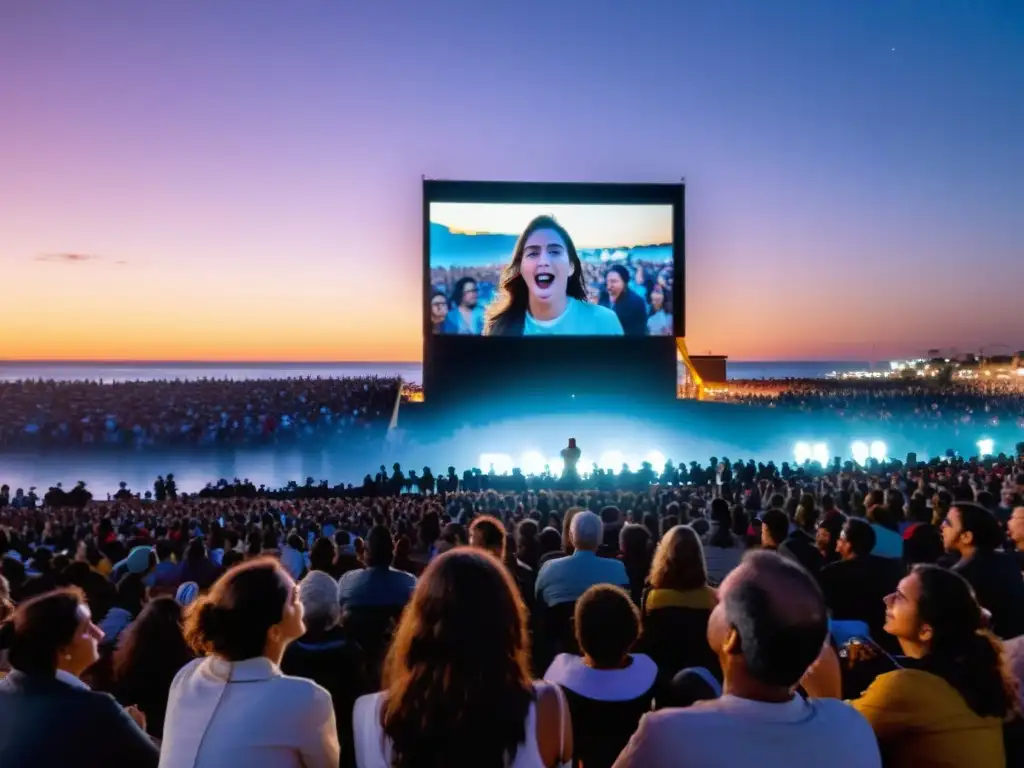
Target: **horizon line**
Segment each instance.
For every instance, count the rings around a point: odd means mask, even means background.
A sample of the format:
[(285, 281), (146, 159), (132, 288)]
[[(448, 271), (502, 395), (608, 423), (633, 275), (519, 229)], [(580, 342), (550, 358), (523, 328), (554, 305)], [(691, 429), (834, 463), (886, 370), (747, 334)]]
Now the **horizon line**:
[[(317, 366), (340, 365), (423, 365), (423, 360), (255, 360), (152, 359), (66, 359), (0, 358), (0, 365), (209, 365), (232, 366), (259, 365), (310, 365)], [(747, 359), (731, 358), (727, 355), (721, 355), (731, 362), (751, 364), (758, 363), (863, 363), (872, 364), (871, 360), (845, 358), (819, 358), (811, 357), (797, 358)], [(702, 357), (706, 355), (691, 353), (691, 356)], [(713, 357), (720, 356), (715, 353), (709, 353)], [(888, 359), (875, 362), (888, 362)]]

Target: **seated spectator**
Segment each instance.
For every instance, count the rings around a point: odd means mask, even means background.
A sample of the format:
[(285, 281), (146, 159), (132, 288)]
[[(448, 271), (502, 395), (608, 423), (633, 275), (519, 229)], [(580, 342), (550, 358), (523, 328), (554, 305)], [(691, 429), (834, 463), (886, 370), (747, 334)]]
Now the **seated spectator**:
[(324, 572), (332, 576), (337, 579), (342, 575), (336, 571), (335, 563), (338, 553), (336, 545), (332, 539), (324, 536), (321, 536), (315, 540), (310, 550), (310, 570)]
[(542, 555), (538, 563), (538, 573), (548, 561), (572, 555), (574, 551), (574, 546), (572, 542), (571, 529), (572, 519), (580, 512), (584, 510), (578, 506), (573, 506), (566, 510), (562, 522), (562, 527), (560, 537), (560, 542), (561, 546), (559, 550), (550, 550)]
[(603, 539), (603, 526), (600, 518), (592, 512), (582, 510), (571, 519), (570, 534), (574, 550), (571, 556), (549, 561), (542, 566), (536, 582), (536, 593), (538, 600), (549, 606), (576, 601), (588, 588), (596, 584), (609, 584), (628, 588), (629, 578), (621, 561), (596, 556)]
[(998, 637), (1009, 639), (1024, 634), (1024, 579), (1012, 555), (997, 550), (1003, 537), (997, 521), (988, 510), (978, 505), (966, 502), (956, 502), (943, 522), (942, 533), (946, 551), (959, 554), (959, 560), (952, 568), (972, 586), (979, 602), (991, 615), (991, 629)]
[(208, 557), (205, 544), (202, 538), (196, 537), (191, 540), (179, 573), (180, 582), (195, 582), (204, 591), (210, 588), (220, 575), (221, 571)]
[(658, 672), (656, 665), (647, 655), (629, 653), (639, 637), (641, 626), (639, 612), (629, 595), (620, 588), (608, 585), (599, 585), (589, 588), (576, 604), (575, 629), (582, 656), (563, 654), (558, 655), (544, 675), (545, 681), (558, 684), (566, 694), (572, 717), (575, 762), (589, 768), (609, 768), (625, 746), (643, 714), (651, 709)]
[(788, 538), (790, 529), (790, 521), (783, 509), (771, 508), (762, 513), (760, 517), (761, 524), (760, 529), (760, 535), (761, 547), (766, 550), (777, 551), (784, 541)]
[(194, 655), (184, 639), (182, 625), (182, 608), (172, 597), (158, 597), (145, 606), (137, 619), (125, 630), (113, 657), (113, 690), (121, 704), (137, 706), (146, 717), (146, 731), (157, 740), (162, 737), (168, 694), (171, 684), (179, 670), (193, 659)]
[(839, 621), (858, 621), (867, 625), (872, 639), (893, 652), (898, 649), (887, 640), (883, 628), (885, 621), (884, 598), (893, 592), (902, 575), (901, 564), (894, 559), (877, 557), (872, 554), (875, 543), (875, 528), (861, 518), (849, 518), (844, 524), (837, 543), (840, 561), (826, 566), (819, 574), (819, 582), (832, 618)]
[(528, 607), (533, 603), (533, 594), (535, 575), (531, 568), (519, 560), (507, 545), (507, 534), (501, 522), (493, 517), (485, 515), (476, 517), (470, 525), (469, 533), (470, 545), (488, 551), (506, 565), (517, 584), (521, 596)]
[(619, 536), (619, 556), (625, 567), (629, 581), (629, 593), (637, 606), (641, 605), (643, 597), (643, 592), (653, 556), (653, 549), (649, 532), (643, 525), (627, 523), (622, 527)]
[(813, 507), (801, 505), (797, 509), (794, 515), (794, 524), (784, 541), (779, 544), (778, 549), (779, 554), (790, 559), (804, 567), (812, 576), (816, 576), (824, 564), (824, 557), (818, 549), (815, 534), (816, 522)]
[(356, 698), (371, 690), (365, 675), (366, 659), (362, 649), (350, 639), (340, 625), (340, 607), (338, 597), (338, 584), (329, 574), (319, 571), (311, 571), (298, 585), (299, 598), (303, 605), (306, 633), (287, 647), (281, 663), (281, 669), (284, 674), (309, 679), (321, 686), (331, 694), (342, 757), (342, 767), (354, 765), (354, 754), (352, 746), (352, 710)]
[(712, 584), (720, 584), (724, 579), (741, 561), (744, 551), (743, 541), (731, 532), (732, 514), (728, 502), (721, 498), (715, 498), (711, 504), (711, 518), (709, 532), (702, 537), (702, 544), (706, 564), (708, 581)]
[(142, 576), (134, 573), (129, 573), (118, 582), (115, 603), (98, 624), (104, 635), (100, 645), (111, 648), (115, 647), (121, 635), (141, 612), (147, 600), (146, 591)]
[(840, 701), (804, 699), (794, 691), (808, 668), (818, 658), (827, 636), (827, 612), (819, 588), (804, 569), (770, 552), (751, 553), (724, 581), (708, 629), (708, 642), (719, 653), (727, 694), (690, 708), (666, 709), (647, 715), (615, 764), (619, 768), (655, 768), (693, 765), (705, 768), (744, 766), (796, 766), (808, 764), (808, 756), (821, 756), (831, 768), (872, 768), (881, 766), (877, 743), (865, 718)]
[(38, 596), (19, 605), (9, 625), (11, 629), (9, 661), (14, 670), (0, 682), (0, 765), (21, 768), (53, 768), (57, 766), (156, 768), (160, 752), (144, 731), (145, 717), (136, 709), (123, 710), (109, 694), (93, 692), (79, 679), (83, 672), (98, 660), (98, 642), (103, 634), (93, 622), (82, 592), (75, 588), (66, 588)]
[(865, 499), (866, 509), (866, 516), (876, 534), (876, 541), (874, 552), (875, 556), (901, 560), (903, 555), (903, 541), (899, 529), (899, 521), (895, 516), (892, 509), (885, 505), (885, 493), (880, 490), (872, 490)]
[(943, 538), (940, 529), (930, 523), (912, 523), (904, 532), (904, 552), (903, 563), (906, 571), (918, 564), (938, 564), (943, 556), (944, 552)]
[(824, 513), (818, 524), (816, 534), (816, 544), (823, 560), (822, 567), (839, 561), (841, 557), (836, 549), (845, 519), (843, 515), (833, 509), (831, 512)]
[(526, 519), (519, 522), (515, 528), (515, 555), (518, 560), (535, 572), (538, 568), (542, 551), (540, 540), (540, 529), (536, 521), (532, 519)]
[[(1002, 768), (1005, 764), (1002, 723), (1016, 708), (1016, 687), (1003, 661), (1001, 643), (983, 627), (982, 611), (967, 582), (956, 574), (936, 566), (917, 566), (886, 600), (886, 630), (897, 638), (908, 663), (905, 668), (880, 675), (852, 705), (872, 724), (887, 768), (936, 768), (940, 766), (970, 766), (974, 768)], [(804, 680), (804, 687), (811, 696), (839, 696), (841, 674), (837, 657), (830, 648)]]
[(418, 765), (538, 767), (567, 765), (573, 752), (571, 719), (559, 686), (531, 683), (529, 664), (529, 644), (525, 607), (507, 570), (494, 557), (480, 550), (460, 548), (435, 558), (426, 569), (404, 614), (389, 655), (381, 692), (358, 699), (353, 715), (356, 759), (359, 768), (387, 768)]
[(718, 599), (715, 590), (708, 585), (706, 566), (699, 537), (688, 525), (678, 525), (666, 533), (656, 550), (649, 579), (649, 589), (643, 602), (643, 633), (638, 649), (653, 659), (659, 670), (659, 701), (667, 695), (669, 683), (678, 672), (689, 667), (706, 667), (716, 678), (722, 676), (717, 657), (707, 641), (708, 622)]
[(301, 537), (294, 533), (288, 536), (286, 544), (281, 551), (280, 558), (282, 565), (292, 578), (297, 581), (303, 576), (306, 570), (305, 555), (305, 546)]
[(173, 594), (181, 582), (180, 575), (181, 565), (173, 561), (173, 549), (170, 541), (166, 539), (159, 539), (154, 548), (156, 555), (157, 563), (153, 570), (143, 580), (145, 585), (155, 596), (161, 594)]
[(367, 538), (366, 565), (364, 569), (349, 571), (339, 579), (340, 603), (345, 609), (370, 606), (403, 606), (409, 601), (416, 584), (415, 577), (392, 567), (394, 552), (394, 543), (389, 529), (381, 524), (372, 528)]
[(295, 584), (276, 560), (263, 557), (236, 567), (217, 581), (210, 593), (191, 608), (186, 619), (185, 638), (200, 657), (183, 668), (175, 679), (169, 693), (160, 768), (214, 768), (224, 765), (227, 754), (232, 764), (272, 768), (288, 766), (323, 768), (339, 765), (338, 735), (330, 693), (312, 681), (283, 675), (279, 666), (287, 645), (304, 634), (303, 609)]

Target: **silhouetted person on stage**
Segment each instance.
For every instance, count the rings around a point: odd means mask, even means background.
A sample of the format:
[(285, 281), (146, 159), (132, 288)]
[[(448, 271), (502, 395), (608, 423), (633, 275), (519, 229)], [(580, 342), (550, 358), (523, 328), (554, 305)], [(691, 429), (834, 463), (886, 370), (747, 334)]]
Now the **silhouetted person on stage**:
[(561, 458), (563, 459), (564, 465), (561, 477), (561, 483), (565, 485), (574, 485), (579, 483), (580, 479), (577, 469), (577, 464), (581, 456), (581, 450), (577, 447), (575, 438), (570, 438), (567, 447), (561, 451)]

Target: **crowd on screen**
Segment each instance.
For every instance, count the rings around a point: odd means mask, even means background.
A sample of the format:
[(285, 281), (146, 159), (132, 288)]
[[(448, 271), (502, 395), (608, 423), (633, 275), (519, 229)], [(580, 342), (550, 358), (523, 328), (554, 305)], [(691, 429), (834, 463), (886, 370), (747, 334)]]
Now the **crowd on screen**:
[[(674, 336), (672, 316), (673, 277), (671, 264), (632, 259), (623, 263), (608, 264), (604, 262), (582, 261), (587, 292), (587, 299), (590, 303), (615, 309), (623, 325), (625, 335), (637, 335)], [(434, 334), (480, 335), (484, 333), (486, 309), (499, 292), (503, 264), (484, 267), (431, 268), (430, 314), (432, 330)]]
[(401, 384), (395, 378), (353, 377), (349, 378), (302, 378), (251, 380), (206, 379), (124, 382), (28, 380), (0, 382), (0, 448), (100, 446), (151, 447), (276, 444), (343, 435), (349, 438), (370, 434), (376, 436), (391, 416)]
[(970, 381), (929, 384), (891, 380), (848, 381), (814, 380), (765, 381), (730, 382), (728, 391), (715, 395), (716, 400), (754, 406), (779, 408), (807, 413), (828, 412), (850, 420), (881, 421), (896, 424), (913, 424), (916, 429), (956, 425), (977, 427), (1024, 426), (1024, 382), (1014, 381), (994, 382)]
[(487, 489), (479, 471), (460, 476), (453, 468), (412, 495), (402, 467), (383, 468), (358, 489), (313, 484), (270, 491), (226, 480), (188, 496), (161, 477), (148, 497), (123, 486), (109, 502), (54, 488), (42, 501), (0, 488), (0, 766), (167, 766), (585, 766), (972, 766), (1020, 766), (1024, 662), (1024, 457), (999, 457), (809, 470), (743, 461), (672, 467), (642, 486), (509, 492)]

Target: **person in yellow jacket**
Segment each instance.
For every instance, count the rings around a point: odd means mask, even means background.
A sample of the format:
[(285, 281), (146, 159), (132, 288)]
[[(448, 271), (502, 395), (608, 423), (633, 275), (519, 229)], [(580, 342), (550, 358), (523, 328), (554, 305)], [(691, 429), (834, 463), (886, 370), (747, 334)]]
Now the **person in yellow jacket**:
[[(1015, 683), (1004, 663), (1001, 642), (983, 627), (983, 613), (969, 584), (956, 573), (931, 565), (919, 565), (899, 583), (897, 591), (886, 597), (886, 632), (896, 637), (908, 662), (904, 667), (878, 676), (860, 697), (848, 702), (869, 721), (876, 735), (886, 768), (943, 768), (963, 765), (972, 768), (1003, 768), (1006, 764), (1003, 736), (1003, 723), (1019, 715)], [(840, 661), (829, 647), (803, 680), (804, 690), (813, 697), (839, 697), (841, 682)]]

